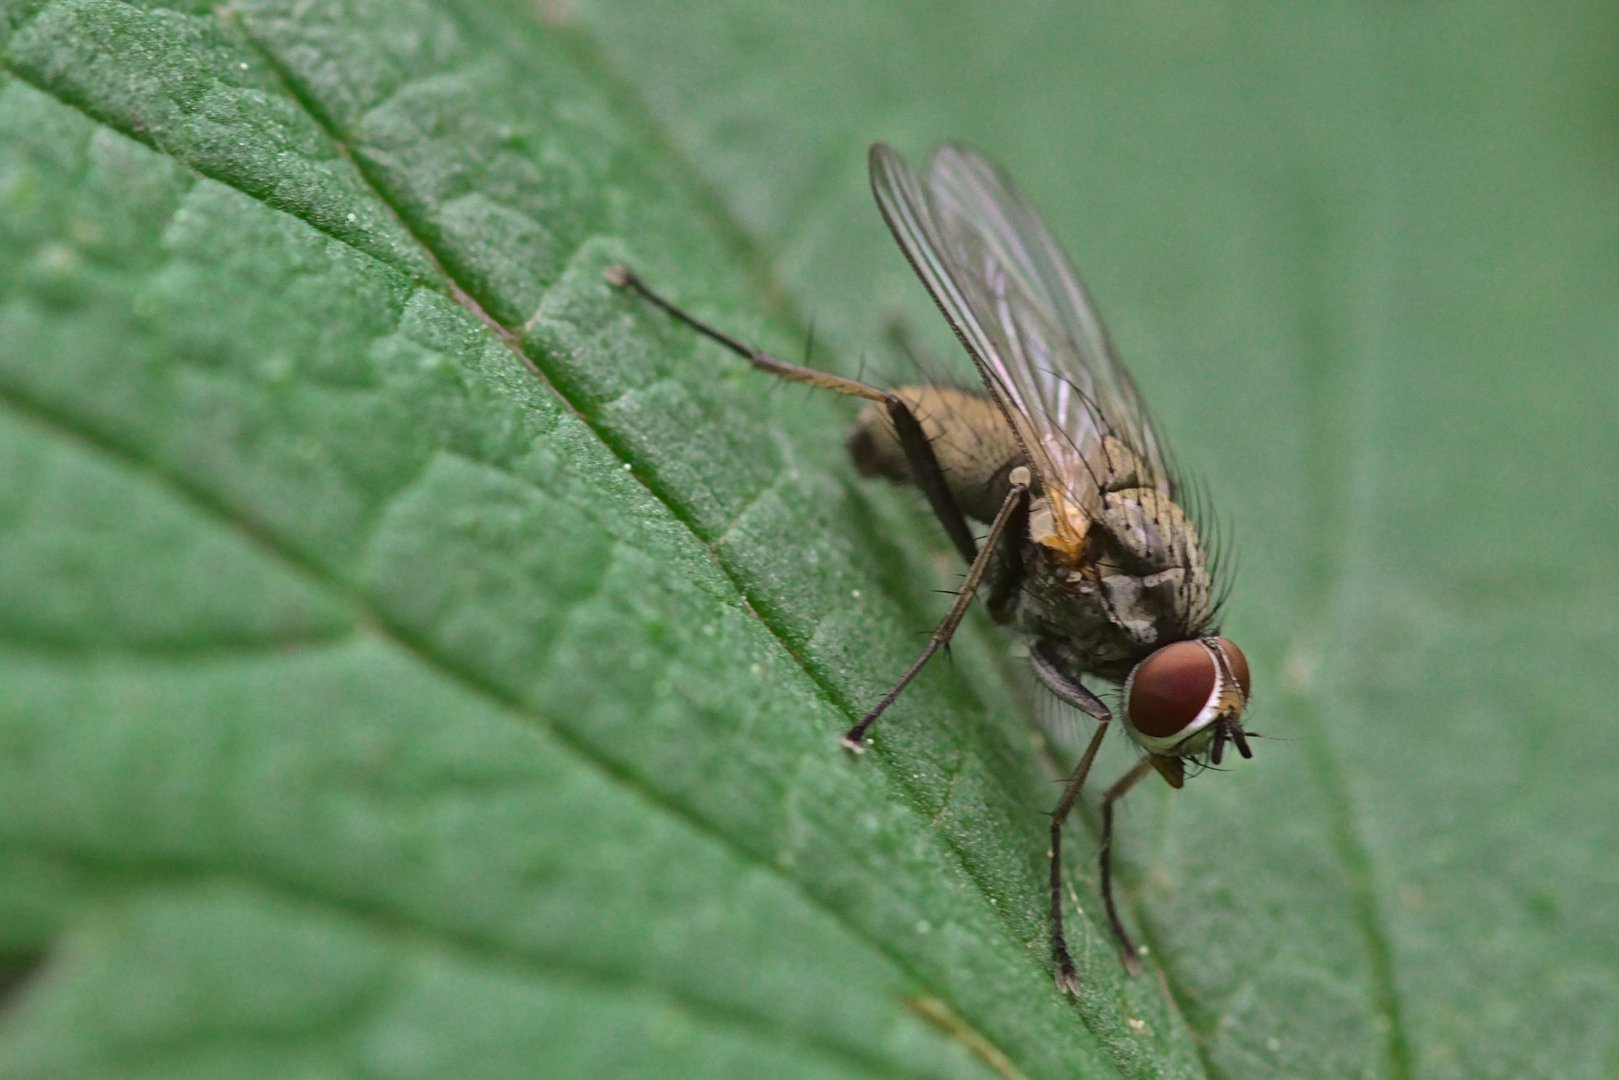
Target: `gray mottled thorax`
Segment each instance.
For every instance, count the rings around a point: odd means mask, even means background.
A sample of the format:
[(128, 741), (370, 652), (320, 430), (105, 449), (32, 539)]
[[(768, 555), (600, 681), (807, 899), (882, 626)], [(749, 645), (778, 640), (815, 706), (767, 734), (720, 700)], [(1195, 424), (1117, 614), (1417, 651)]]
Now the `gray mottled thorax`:
[(1178, 506), (1155, 488), (1137, 488), (1106, 493), (1101, 515), (1090, 527), (1086, 565), (1075, 569), (1057, 565), (1046, 548), (1030, 540), (1024, 547), (1026, 574), (1012, 620), (1025, 634), (1054, 643), (1068, 657), (1075, 671), (1121, 682), (1135, 665), (1156, 649), (1173, 641), (1205, 636), (1211, 629), (1213, 614), (1208, 565), (1195, 529)]

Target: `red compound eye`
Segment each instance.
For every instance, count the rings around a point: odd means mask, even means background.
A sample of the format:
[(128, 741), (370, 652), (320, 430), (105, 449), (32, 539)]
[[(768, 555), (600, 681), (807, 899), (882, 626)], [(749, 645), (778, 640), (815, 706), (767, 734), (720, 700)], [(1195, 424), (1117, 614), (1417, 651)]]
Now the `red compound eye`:
[[(1151, 738), (1169, 738), (1178, 734), (1194, 721), (1209, 703), (1216, 686), (1218, 672), (1215, 660), (1198, 640), (1174, 642), (1154, 652), (1134, 670), (1128, 690), (1127, 709), (1131, 725), (1140, 733)], [(1245, 685), (1247, 662), (1243, 659), (1238, 681)], [(1241, 659), (1241, 653), (1232, 646), (1226, 660)]]

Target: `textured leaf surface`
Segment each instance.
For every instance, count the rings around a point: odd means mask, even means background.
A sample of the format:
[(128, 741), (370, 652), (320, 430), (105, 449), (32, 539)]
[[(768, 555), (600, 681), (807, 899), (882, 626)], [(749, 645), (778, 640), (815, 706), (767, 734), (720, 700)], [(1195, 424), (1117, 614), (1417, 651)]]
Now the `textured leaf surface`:
[[(1601, 7), (1436, 6), (1417, 12), (1163, 6), (1077, 13), (1058, 3), (913, 16), (905, 5), (302, 3), (9, 2), (0, 29), (0, 952), (0, 1075), (1607, 1076), (1615, 1067), (1619, 937), (1606, 913), (1616, 882), (1613, 701), (1619, 517), (1605, 473), (1619, 451), (1612, 67), (1619, 21)], [(912, 501), (858, 483), (839, 455), (847, 404), (767, 382), (602, 287), (601, 269), (626, 258), (704, 313), (791, 355), (813, 311), (819, 364), (904, 370), (878, 349), (885, 320), (932, 318), (867, 204), (861, 150), (875, 136), (918, 150), (941, 136), (970, 137), (1009, 163), (1081, 258), (1149, 398), (1240, 534), (1241, 572), (1229, 627), (1256, 663), (1264, 741), (1256, 760), (1175, 793), (1145, 792), (1123, 816), (1124, 891), (1155, 957), (1149, 977), (1125, 980), (1097, 924), (1078, 924), (1088, 994), (1076, 1007), (1050, 988), (1040, 885), (1049, 776), (1032, 752), (1004, 642), (981, 625), (902, 702), (865, 760), (836, 754), (835, 735), (907, 661), (956, 572)], [(1095, 906), (1084, 822), (1071, 878), (1082, 906)]]

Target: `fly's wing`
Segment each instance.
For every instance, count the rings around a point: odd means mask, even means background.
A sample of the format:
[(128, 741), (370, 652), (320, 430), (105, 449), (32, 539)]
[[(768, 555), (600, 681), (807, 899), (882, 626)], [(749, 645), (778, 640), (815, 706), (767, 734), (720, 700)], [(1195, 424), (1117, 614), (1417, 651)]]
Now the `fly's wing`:
[(1133, 452), (1149, 475), (1139, 478), (1173, 495), (1172, 473), (1132, 381), (1118, 360), (1087, 293), (1043, 223), (1009, 179), (987, 159), (968, 149), (947, 144), (936, 151), (923, 178), (891, 147), (877, 142), (870, 151), (871, 181), (879, 206), (901, 248), (960, 338), (1048, 489), (1058, 485), (1088, 518), (1097, 515), (1101, 494), (1119, 463), (1107, 455), (1103, 436), (1113, 436)]

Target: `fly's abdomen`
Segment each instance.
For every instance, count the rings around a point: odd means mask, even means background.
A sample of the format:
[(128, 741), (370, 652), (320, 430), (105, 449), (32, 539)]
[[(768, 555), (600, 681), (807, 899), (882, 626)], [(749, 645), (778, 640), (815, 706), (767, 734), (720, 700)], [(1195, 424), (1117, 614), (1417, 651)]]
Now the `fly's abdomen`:
[[(900, 386), (890, 391), (909, 407), (921, 425), (957, 504), (968, 517), (985, 522), (992, 520), (1009, 490), (1008, 473), (1024, 460), (1020, 448), (996, 405), (982, 394), (944, 386)], [(865, 477), (878, 476), (900, 483), (915, 483), (908, 459), (883, 406), (873, 403), (861, 412), (850, 432), (846, 444), (859, 472)]]

